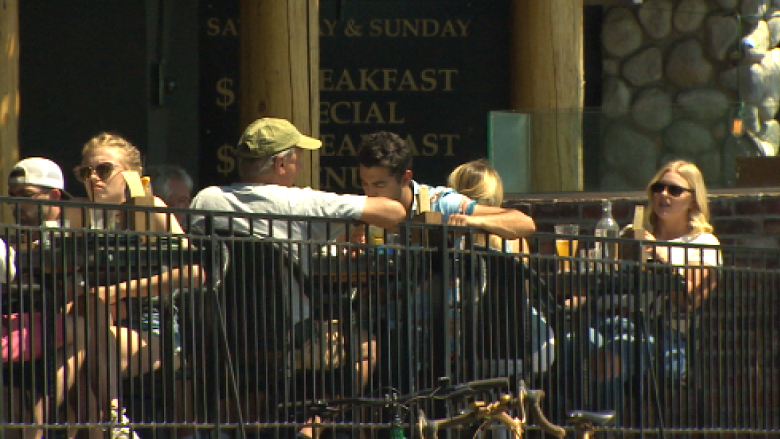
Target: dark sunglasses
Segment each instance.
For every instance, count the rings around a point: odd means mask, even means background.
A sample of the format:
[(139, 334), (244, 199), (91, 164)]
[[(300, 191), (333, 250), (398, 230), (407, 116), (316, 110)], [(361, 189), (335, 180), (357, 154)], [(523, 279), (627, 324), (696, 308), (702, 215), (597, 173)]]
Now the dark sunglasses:
[(677, 185), (672, 184), (668, 184), (657, 182), (650, 186), (651, 193), (663, 193), (665, 189), (669, 195), (673, 197), (677, 197), (681, 196), (685, 192), (689, 192), (694, 193), (694, 190)]
[(12, 197), (29, 198), (35, 198), (39, 196), (44, 195), (51, 191), (51, 190), (34, 191), (30, 190), (26, 190), (17, 193), (13, 193), (9, 191), (8, 195)]
[(94, 173), (100, 180), (105, 181), (110, 178), (113, 173), (115, 167), (114, 163), (106, 162), (97, 165), (93, 168), (90, 166), (80, 166), (75, 168), (74, 172), (77, 178), (81, 181), (87, 181)]

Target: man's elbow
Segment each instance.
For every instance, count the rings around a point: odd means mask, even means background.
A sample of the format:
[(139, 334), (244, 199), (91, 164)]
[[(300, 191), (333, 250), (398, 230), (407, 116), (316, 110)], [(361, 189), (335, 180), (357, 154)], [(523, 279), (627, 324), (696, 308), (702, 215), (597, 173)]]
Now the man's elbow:
[(526, 237), (531, 235), (536, 232), (536, 227), (535, 223), (532, 218), (528, 217), (527, 217), (525, 233), (525, 235), (521, 237)]
[(378, 198), (369, 198), (360, 220), (379, 227), (386, 228), (392, 227), (405, 220), (406, 216), (406, 212), (403, 206), (395, 200), (385, 199), (377, 197)]
[(532, 218), (523, 213), (518, 211), (519, 218), (517, 220), (515, 230), (515, 234), (514, 239), (525, 238), (535, 233), (536, 231), (536, 227), (535, 223)]
[(392, 227), (405, 220), (406, 218), (406, 212), (404, 208), (400, 203), (396, 202), (392, 202), (392, 205), (388, 207), (387, 211), (387, 215), (384, 219), (388, 223), (382, 227), (386, 227), (384, 228)]

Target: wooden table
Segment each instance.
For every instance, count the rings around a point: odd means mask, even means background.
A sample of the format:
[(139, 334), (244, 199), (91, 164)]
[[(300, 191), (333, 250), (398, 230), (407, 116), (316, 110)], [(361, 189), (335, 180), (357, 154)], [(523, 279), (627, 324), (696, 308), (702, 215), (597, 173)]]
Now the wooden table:
[(590, 308), (600, 313), (615, 312), (624, 312), (628, 310), (640, 311), (648, 308), (660, 294), (664, 294), (684, 288), (684, 280), (678, 271), (679, 267), (667, 264), (639, 263), (631, 263), (613, 264), (602, 261), (593, 261), (594, 266), (605, 267), (603, 271), (591, 270), (575, 270), (563, 272), (546, 273), (545, 280), (556, 295), (567, 300), (568, 309), (578, 308), (595, 299), (595, 303), (588, 303)]
[(397, 270), (397, 263), (398, 257), (393, 253), (386, 253), (365, 253), (361, 254), (336, 256), (328, 255), (315, 255), (311, 257), (310, 272), (311, 276), (325, 279), (335, 283), (365, 283), (373, 279), (395, 275)]

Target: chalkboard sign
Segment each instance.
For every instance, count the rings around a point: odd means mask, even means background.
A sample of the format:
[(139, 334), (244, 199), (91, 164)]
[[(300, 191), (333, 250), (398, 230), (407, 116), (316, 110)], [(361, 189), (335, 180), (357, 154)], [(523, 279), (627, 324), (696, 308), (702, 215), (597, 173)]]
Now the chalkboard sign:
[(239, 22), (239, 5), (237, 0), (213, 0), (201, 2), (199, 11), (200, 29), (200, 165), (199, 173), (201, 186), (222, 185), (234, 182), (237, 178), (236, 163), (232, 153), (244, 127), (240, 127), (239, 86), (239, 55), (240, 45)]
[(460, 163), (487, 155), (487, 111), (510, 108), (509, 2), (505, 0), (477, 1), (447, 0), (370, 0), (352, 1), (322, 0), (320, 4), (320, 128), (323, 145), (320, 156), (322, 189), (339, 192), (359, 192), (355, 154), (362, 135), (382, 130), (395, 132), (408, 141), (415, 150), (414, 175), (417, 180), (432, 184), (443, 184), (449, 172)]
[[(442, 184), (451, 170), (462, 162), (486, 156), (487, 116), (489, 111), (510, 108), (509, 0), (472, 1), (458, 0), (321, 0), (320, 5), (320, 137), (324, 143), (320, 156), (322, 189), (337, 192), (360, 192), (355, 155), (362, 135), (382, 130), (395, 132), (407, 140), (415, 150), (415, 179), (431, 184)], [(201, 2), (201, 184), (223, 184), (235, 180), (235, 164), (228, 154), (240, 135), (238, 96), (239, 37), (238, 2), (234, 0)]]

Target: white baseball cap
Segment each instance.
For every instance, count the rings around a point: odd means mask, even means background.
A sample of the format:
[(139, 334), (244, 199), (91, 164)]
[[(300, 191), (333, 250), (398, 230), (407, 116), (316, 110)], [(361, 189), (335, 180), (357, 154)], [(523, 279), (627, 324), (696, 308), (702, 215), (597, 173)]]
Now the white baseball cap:
[(64, 189), (65, 182), (61, 168), (54, 162), (48, 159), (39, 157), (32, 157), (20, 161), (14, 166), (9, 175), (8, 184), (24, 184), (59, 189), (63, 194), (63, 198), (69, 199), (71, 196)]

